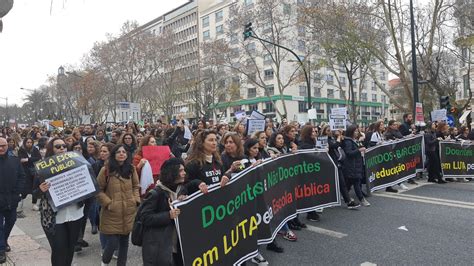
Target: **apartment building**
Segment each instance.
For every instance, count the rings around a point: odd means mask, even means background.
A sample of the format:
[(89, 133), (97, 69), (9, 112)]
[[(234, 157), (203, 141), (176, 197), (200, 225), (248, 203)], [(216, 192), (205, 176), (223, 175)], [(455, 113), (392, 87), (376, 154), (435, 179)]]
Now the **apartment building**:
[[(461, 58), (459, 67), (458, 72), (461, 79), (461, 85), (456, 95), (458, 100), (465, 100), (469, 98), (469, 91), (474, 92), (474, 56), (471, 52), (474, 50), (474, 46), (468, 47), (460, 47)], [(474, 39), (474, 0), (456, 0), (456, 9), (459, 11), (456, 13), (458, 25), (458, 39), (465, 38), (463, 39), (471, 38), (471, 44)]]
[[(250, 11), (260, 8), (257, 0), (207, 0), (199, 1), (199, 42), (204, 43), (220, 40), (229, 45), (236, 54), (252, 51), (249, 55), (256, 65), (255, 70), (259, 72), (253, 74), (259, 77), (261, 82), (252, 82), (252, 78), (248, 74), (236, 73), (229, 73), (228, 85), (237, 81), (240, 86), (240, 99), (220, 101), (216, 106), (222, 118), (232, 121), (234, 112), (241, 110), (251, 111), (256, 109), (270, 117), (278, 116), (276, 109), (283, 111), (283, 102), (286, 106), (286, 115), (289, 119), (299, 121), (307, 121), (307, 83), (301, 77), (284, 88), (281, 96), (278, 82), (288, 79), (299, 67), (295, 57), (290, 54), (285, 54), (285, 59), (280, 61), (277, 69), (270, 53), (266, 53), (260, 42), (251, 38), (244, 42), (243, 37), (244, 23), (252, 22), (254, 31), (262, 38), (270, 31), (272, 26), (263, 19), (256, 17), (254, 21), (242, 21), (241, 18), (235, 18), (237, 13)], [(291, 35), (283, 43), (289, 48), (295, 51), (304, 62), (310, 76), (312, 105), (317, 111), (317, 121), (325, 121), (332, 108), (347, 106), (348, 89), (349, 85), (345, 74), (346, 70), (342, 66), (326, 67), (312, 70), (310, 61), (315, 62), (326, 56), (320, 51), (311, 54), (307, 52), (306, 45), (318, 45), (305, 34), (305, 28), (295, 23), (298, 18), (299, 6), (305, 2), (301, 0), (290, 0), (283, 3), (277, 12), (288, 16), (292, 29), (285, 31)], [(353, 82), (356, 93), (357, 104), (360, 108), (360, 122), (366, 124), (387, 115), (389, 106), (386, 95), (376, 86), (374, 80), (365, 75), (364, 79), (358, 74)], [(388, 73), (381, 64), (373, 61), (373, 66), (379, 74), (378, 81), (387, 84)], [(241, 59), (236, 59), (236, 64), (242, 65)]]

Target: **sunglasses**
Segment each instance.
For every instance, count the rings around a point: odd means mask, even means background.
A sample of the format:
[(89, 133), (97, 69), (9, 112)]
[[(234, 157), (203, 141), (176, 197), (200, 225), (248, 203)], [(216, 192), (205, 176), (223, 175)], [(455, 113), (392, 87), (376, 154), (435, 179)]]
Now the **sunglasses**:
[(65, 144), (56, 144), (58, 145), (54, 145), (55, 150), (56, 149), (60, 149), (62, 148), (66, 149), (67, 147), (67, 145)]

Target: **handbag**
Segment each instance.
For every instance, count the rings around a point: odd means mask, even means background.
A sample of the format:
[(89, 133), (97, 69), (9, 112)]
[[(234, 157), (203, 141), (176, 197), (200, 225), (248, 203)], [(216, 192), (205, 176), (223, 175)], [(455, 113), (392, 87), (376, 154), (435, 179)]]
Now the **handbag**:
[[(142, 246), (143, 240), (143, 234), (144, 228), (141, 217), (141, 214), (144, 204), (147, 200), (151, 200), (152, 197), (148, 198), (150, 199), (145, 199), (140, 205), (137, 211), (133, 225), (131, 235), (131, 240), (132, 244), (138, 246)], [(153, 189), (148, 192), (153, 194), (153, 196), (157, 193), (155, 189)]]

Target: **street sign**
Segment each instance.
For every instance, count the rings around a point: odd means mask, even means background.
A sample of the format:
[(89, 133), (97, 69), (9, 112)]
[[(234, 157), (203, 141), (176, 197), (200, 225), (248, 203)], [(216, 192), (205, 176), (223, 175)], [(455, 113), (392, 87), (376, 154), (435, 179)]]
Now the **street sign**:
[(448, 115), (447, 118), (447, 123), (450, 127), (454, 127), (455, 125), (454, 117), (452, 115)]

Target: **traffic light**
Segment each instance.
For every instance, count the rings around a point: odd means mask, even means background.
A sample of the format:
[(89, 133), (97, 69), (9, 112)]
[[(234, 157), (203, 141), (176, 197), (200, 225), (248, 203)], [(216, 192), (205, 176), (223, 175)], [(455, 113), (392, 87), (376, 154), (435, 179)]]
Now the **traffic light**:
[(245, 40), (251, 37), (252, 35), (253, 30), (252, 27), (252, 23), (249, 23), (245, 25), (244, 31), (243, 35), (244, 33), (244, 40)]
[(450, 96), (441, 96), (440, 99), (440, 109), (446, 109), (444, 108), (448, 109), (450, 108), (449, 97)]

